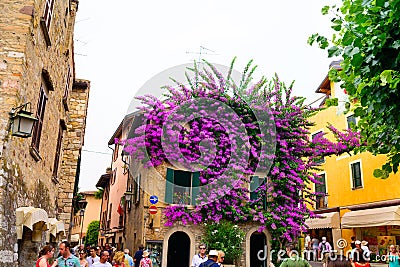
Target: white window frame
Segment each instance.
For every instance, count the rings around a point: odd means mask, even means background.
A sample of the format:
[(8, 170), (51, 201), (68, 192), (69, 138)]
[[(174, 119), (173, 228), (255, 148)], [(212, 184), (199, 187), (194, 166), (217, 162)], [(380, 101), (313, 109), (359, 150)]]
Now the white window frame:
[[(46, 0), (44, 13), (43, 16), (47, 30), (50, 31), (50, 29), (52, 18), (54, 8), (55, 0)], [(46, 10), (48, 7), (48, 11), (46, 14)]]

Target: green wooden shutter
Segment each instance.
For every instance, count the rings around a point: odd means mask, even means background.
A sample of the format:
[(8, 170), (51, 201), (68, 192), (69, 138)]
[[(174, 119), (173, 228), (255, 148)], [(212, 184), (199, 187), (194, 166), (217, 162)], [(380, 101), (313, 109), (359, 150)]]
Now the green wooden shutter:
[(257, 199), (258, 194), (255, 192), (253, 191), (255, 190), (260, 186), (259, 177), (260, 176), (252, 176), (250, 180), (250, 199), (253, 200)]
[(167, 168), (166, 182), (165, 197), (165, 202), (171, 204), (173, 203), (173, 190), (174, 174), (174, 170)]
[(191, 203), (192, 205), (196, 205), (196, 200), (199, 193), (200, 179), (199, 180), (200, 173), (198, 172), (194, 172), (192, 175), (192, 190)]
[[(265, 211), (267, 208), (267, 198), (266, 194), (267, 190), (267, 186), (265, 191), (260, 193), (259, 191), (259, 194), (262, 194), (262, 198), (263, 208)], [(265, 178), (261, 178), (260, 185), (264, 185), (265, 184), (266, 186), (267, 177), (263, 177)]]

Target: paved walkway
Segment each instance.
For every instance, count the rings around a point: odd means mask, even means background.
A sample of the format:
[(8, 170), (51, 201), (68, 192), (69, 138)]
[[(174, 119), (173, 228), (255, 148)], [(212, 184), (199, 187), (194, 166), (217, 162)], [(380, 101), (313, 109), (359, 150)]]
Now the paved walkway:
[[(386, 267), (389, 265), (386, 263), (370, 263), (371, 267)], [(313, 267), (322, 267), (322, 263), (320, 262), (316, 262), (310, 261), (310, 265)]]

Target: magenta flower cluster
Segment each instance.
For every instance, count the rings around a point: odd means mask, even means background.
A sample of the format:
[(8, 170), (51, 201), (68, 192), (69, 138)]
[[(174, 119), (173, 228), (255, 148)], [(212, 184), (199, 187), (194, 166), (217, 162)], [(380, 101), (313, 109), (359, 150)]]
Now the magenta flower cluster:
[[(167, 162), (182, 169), (200, 172), (200, 185), (195, 206), (191, 209), (182, 205), (171, 205), (164, 209), (168, 227), (181, 220), (183, 224), (197, 224), (208, 220), (215, 222), (226, 220), (237, 222), (258, 222), (261, 230), (267, 227), (275, 241), (293, 240), (305, 229), (304, 222), (305, 218), (313, 215), (306, 204), (316, 198), (309, 185), (318, 182), (314, 173), (319, 157), (351, 151), (354, 147), (359, 146), (359, 134), (351, 131), (342, 133), (330, 125), (329, 128), (337, 138), (337, 142), (331, 142), (322, 135), (310, 140), (309, 128), (313, 124), (308, 120), (317, 110), (303, 105), (304, 99), (291, 96), (292, 86), (286, 87), (276, 76), (271, 83), (263, 78), (255, 84), (250, 84), (253, 71), (249, 64), (244, 71), (240, 84), (236, 84), (229, 76), (225, 78), (212, 64), (202, 70), (194, 69), (195, 81), (188, 79), (189, 85), (178, 83), (176, 87), (167, 87), (167, 100), (162, 101), (151, 95), (139, 97), (143, 104), (141, 110), (144, 117), (141, 126), (136, 129), (134, 137), (124, 141), (116, 140), (124, 145), (126, 151), (139, 160), (147, 167), (155, 167)], [(254, 174), (262, 178), (257, 189), (250, 194), (249, 185)]]

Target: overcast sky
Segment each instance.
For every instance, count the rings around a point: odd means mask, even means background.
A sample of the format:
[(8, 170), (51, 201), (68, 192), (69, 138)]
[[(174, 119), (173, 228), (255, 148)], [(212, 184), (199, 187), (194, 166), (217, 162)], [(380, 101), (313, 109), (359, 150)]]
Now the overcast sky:
[(303, 1), (289, 0), (269, 1), (263, 0), (238, 1), (218, 0), (192, 1), (188, 0), (148, 1), (116, 0), (112, 1), (98, 0), (80, 0), (75, 29), (75, 61), (77, 78), (83, 78), (91, 81), (87, 124), (79, 185), (81, 191), (96, 190), (95, 185), (100, 177), (111, 164), (111, 151), (106, 144), (127, 112), (129, 104), (139, 88), (159, 72), (174, 66), (198, 60), (201, 46), (213, 51), (202, 50), (202, 59), (228, 66), (233, 58), (237, 56), (235, 69), (241, 71), (251, 58), (258, 65), (257, 76), (272, 77), (275, 72), (288, 84), (295, 79), (294, 94), (304, 96), (311, 101), (319, 97), (314, 92), (327, 73), (330, 61), (326, 52), (307, 44), (308, 37), (315, 32), (331, 35), (329, 17), (321, 15), (320, 9), (334, 0), (307, 0)]

